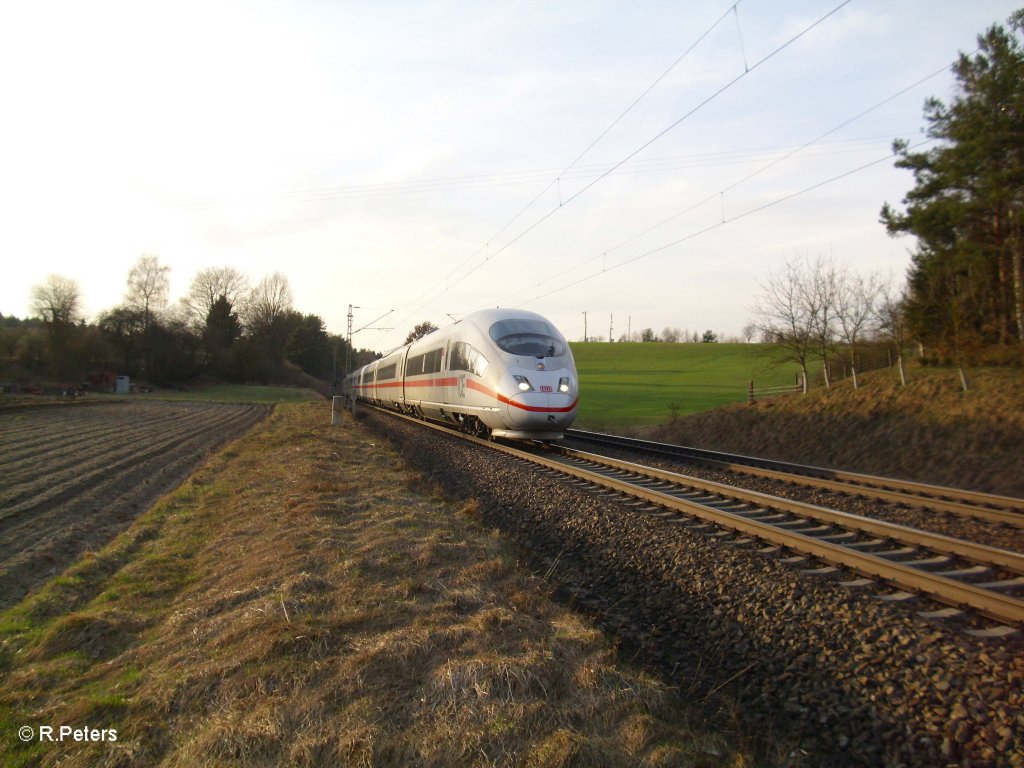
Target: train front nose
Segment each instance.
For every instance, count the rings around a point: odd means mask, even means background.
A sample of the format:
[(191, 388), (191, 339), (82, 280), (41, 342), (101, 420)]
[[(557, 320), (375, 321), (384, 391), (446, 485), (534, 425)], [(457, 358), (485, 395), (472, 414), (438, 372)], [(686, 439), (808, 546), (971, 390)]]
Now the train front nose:
[(510, 429), (528, 432), (562, 432), (570, 426), (575, 419), (577, 400), (574, 377), (566, 371), (555, 371), (546, 374), (514, 375), (516, 388), (506, 402), (506, 419)]
[(543, 430), (547, 429), (561, 431), (569, 427), (576, 417), (576, 410), (574, 398), (566, 395), (558, 395), (542, 393), (520, 394), (510, 398), (505, 410), (508, 422), (514, 429), (531, 430)]

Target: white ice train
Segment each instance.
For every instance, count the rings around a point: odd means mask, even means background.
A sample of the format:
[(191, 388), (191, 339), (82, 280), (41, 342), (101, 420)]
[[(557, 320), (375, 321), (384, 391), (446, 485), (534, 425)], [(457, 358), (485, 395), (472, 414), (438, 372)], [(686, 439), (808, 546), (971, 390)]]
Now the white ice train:
[(578, 401), (578, 379), (571, 351), (563, 335), (544, 317), (528, 311), (495, 309), (479, 311), (396, 350), (346, 376), (343, 389), (344, 395), (420, 417), (445, 422), (475, 436), (546, 440), (560, 439), (576, 417)]

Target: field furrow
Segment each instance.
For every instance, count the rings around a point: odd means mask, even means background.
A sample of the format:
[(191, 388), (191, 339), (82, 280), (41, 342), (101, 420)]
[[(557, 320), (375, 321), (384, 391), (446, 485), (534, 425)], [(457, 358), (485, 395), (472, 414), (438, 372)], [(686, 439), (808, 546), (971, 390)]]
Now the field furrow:
[[(159, 420), (148, 423), (137, 423), (124, 428), (118, 440), (107, 443), (95, 442), (89, 452), (76, 456), (68, 456), (70, 452), (57, 445), (51, 455), (52, 461), (35, 461), (25, 475), (20, 477), (7, 473), (4, 490), (0, 494), (0, 523), (12, 516), (74, 495), (94, 484), (100, 478), (116, 475), (124, 466), (149, 461), (185, 436), (211, 433), (232, 422), (244, 411), (228, 411), (238, 406), (225, 406), (224, 410), (210, 414), (201, 412), (187, 413), (168, 419), (162, 413)], [(52, 477), (73, 474), (75, 481), (54, 486)]]
[(84, 426), (92, 427), (96, 422), (97, 413), (109, 414), (113, 412), (126, 412), (119, 415), (123, 421), (127, 418), (127, 414), (136, 410), (123, 404), (111, 403), (92, 406), (84, 406), (50, 407), (10, 412), (0, 415), (0, 434), (3, 438), (0, 448), (0, 458), (34, 445), (44, 445), (51, 441), (64, 439), (68, 435), (74, 434)]
[[(52, 456), (64, 454), (80, 461), (80, 449), (91, 451), (96, 444), (107, 439), (118, 438), (133, 429), (137, 425), (112, 423), (104, 428), (97, 428), (94, 423), (87, 430), (80, 427), (62, 435), (56, 433), (43, 439), (12, 443), (7, 450), (0, 452), (0, 471), (4, 472), (4, 480), (0, 480), (0, 488), (9, 485), (11, 477), (19, 476), (19, 472), (30, 463), (45, 462)], [(5, 439), (11, 439), (4, 433)]]
[(153, 424), (155, 414), (162, 414), (164, 419), (195, 417), (212, 408), (220, 410), (226, 407), (244, 408), (244, 405), (193, 403), (188, 404), (155, 401), (146, 403), (111, 403), (87, 406), (54, 407), (0, 416), (0, 466), (9, 461), (16, 461), (39, 452), (52, 450), (54, 446), (64, 445), (85, 435), (101, 436)]
[[(160, 496), (177, 485), (214, 447), (240, 435), (269, 413), (270, 406), (143, 403), (124, 407), (79, 409), (93, 413), (90, 420), (75, 419), (79, 438), (93, 439), (86, 462), (67, 462), (67, 449), (54, 439), (54, 450), (34, 457), (31, 477), (12, 481), (5, 471), (6, 500), (0, 500), (0, 607), (9, 606), (55, 573), (59, 573), (85, 551), (101, 547)], [(38, 430), (45, 432), (55, 424), (49, 415), (36, 421)], [(0, 424), (0, 439), (6, 443), (10, 437)], [(118, 440), (108, 439), (112, 426), (118, 434)]]

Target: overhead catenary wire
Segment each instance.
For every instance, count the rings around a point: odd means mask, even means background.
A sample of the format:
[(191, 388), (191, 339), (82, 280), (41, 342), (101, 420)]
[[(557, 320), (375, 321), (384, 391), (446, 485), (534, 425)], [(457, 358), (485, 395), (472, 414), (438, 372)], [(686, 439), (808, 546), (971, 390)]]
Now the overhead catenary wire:
[(451, 280), (463, 267), (477, 257), (482, 250), (487, 253), (482, 263), (487, 263), (495, 254), (490, 253), (490, 243), (499, 237), (516, 221), (539, 201), (567, 173), (598, 143), (651, 91), (673, 70), (734, 10), (741, 0), (737, 0), (719, 17), (659, 76), (607, 127), (557, 176), (537, 195), (510, 219), (478, 249), (463, 261), (430, 289), (419, 296), (412, 303), (418, 302), (421, 298), (433, 292), (440, 284), (446, 285), (443, 291), (412, 311), (417, 312), (438, 298), (479, 268), (479, 264), (452, 284)]
[(489, 252), (487, 258), (479, 262), (453, 282), (447, 280), (444, 289), (420, 305), (415, 311), (419, 311), (442, 296), (535, 229), (565, 207), (569, 203), (577, 199), (609, 175), (662, 138), (671, 131), (690, 118), (745, 78), (848, 5), (853, 0), (844, 0), (831, 10), (793, 35), (735, 77), (723, 85), (676, 120), (643, 143), (594, 179), (522, 230), (494, 252)]
[[(319, 201), (344, 200), (402, 195), (434, 194), (444, 191), (535, 183), (549, 179), (558, 169), (540, 168), (520, 171), (504, 171), (420, 179), (416, 181), (399, 181), (317, 187), (231, 197), (179, 198), (162, 200), (160, 204), (192, 211), (200, 211), (235, 206), (261, 205), (275, 203), (313, 203)], [(762, 159), (766, 156), (775, 157), (780, 153), (791, 151), (792, 145), (758, 146), (736, 150), (633, 160), (616, 172), (619, 176), (663, 172), (673, 170), (733, 165)], [(822, 149), (822, 154), (837, 154), (857, 151), (857, 145), (891, 139), (887, 136), (864, 136), (837, 142)], [(611, 166), (611, 162), (578, 166), (560, 176), (562, 181), (595, 178)]]
[[(231, 197), (170, 198), (162, 200), (161, 204), (192, 211), (199, 211), (226, 207), (280, 203), (298, 203), (410, 194), (427, 194), (455, 190), (468, 190), (534, 183), (550, 179), (557, 169), (547, 168), (441, 177), (399, 182), (380, 182), (371, 184), (319, 187), (298, 190), (261, 193)], [(618, 176), (657, 173), (673, 170), (731, 165), (773, 157), (793, 149), (789, 144), (642, 159), (636, 158), (618, 169)], [(858, 145), (890, 140), (890, 135), (861, 137), (823, 146), (822, 154), (844, 153), (857, 150)], [(594, 179), (612, 166), (612, 162), (582, 165), (560, 175), (561, 181)]]
[[(894, 155), (890, 153), (884, 157), (879, 158), (794, 192), (789, 193), (767, 203), (755, 206), (739, 214), (694, 231), (682, 237), (656, 247), (568, 283), (519, 304), (519, 307), (550, 296), (670, 248), (676, 246), (733, 223), (860, 172), (872, 167), (891, 160)], [(929, 138), (907, 147), (908, 150), (915, 150), (936, 140)]]
[[(826, 131), (792, 149), (717, 191), (708, 195), (666, 218), (623, 240), (601, 251), (552, 276), (548, 276), (548, 280), (556, 279), (577, 270), (598, 258), (605, 262), (608, 254), (699, 208), (716, 198), (720, 199), (722, 206), (722, 223), (726, 222), (724, 198), (725, 194), (812, 146), (819, 145), (822, 140), (909, 92), (935, 77), (947, 72), (952, 64), (942, 67), (906, 86)], [(497, 304), (504, 305), (519, 295), (535, 289), (537, 285), (531, 285), (505, 297)]]

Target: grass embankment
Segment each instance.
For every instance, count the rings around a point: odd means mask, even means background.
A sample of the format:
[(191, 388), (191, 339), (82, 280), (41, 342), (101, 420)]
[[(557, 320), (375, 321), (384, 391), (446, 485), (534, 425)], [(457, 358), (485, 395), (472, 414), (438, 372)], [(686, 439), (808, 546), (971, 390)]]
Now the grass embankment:
[(754, 380), (757, 387), (770, 387), (794, 384), (799, 367), (792, 364), (776, 365), (770, 348), (759, 344), (678, 344), (653, 342), (649, 343), (571, 343), (580, 382), (581, 394), (577, 426), (585, 429), (615, 431), (628, 427), (666, 422), (672, 414), (684, 415), (747, 400), (748, 381)]
[(878, 370), (863, 377), (863, 386), (855, 391), (849, 378), (828, 389), (819, 386), (806, 395), (792, 395), (688, 416), (644, 432), (654, 439), (760, 456), (1024, 497), (1024, 381), (1020, 369), (982, 369), (969, 372), (971, 390), (963, 393), (955, 369), (911, 367), (908, 386), (900, 387), (896, 370)]
[[(747, 765), (719, 736), (691, 732), (673, 694), (657, 681), (616, 663), (614, 648), (587, 622), (548, 600), (544, 579), (524, 574), (506, 540), (479, 527), (472, 503), (456, 508), (361, 425), (332, 426), (323, 403), (280, 406), (269, 420), (220, 452), (104, 549), (87, 557), (0, 617), (0, 764), (19, 765), (522, 765)], [(20, 743), (17, 728), (64, 725), (117, 730), (114, 743)]]

